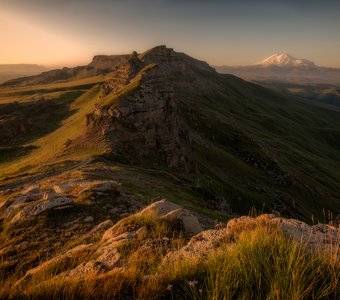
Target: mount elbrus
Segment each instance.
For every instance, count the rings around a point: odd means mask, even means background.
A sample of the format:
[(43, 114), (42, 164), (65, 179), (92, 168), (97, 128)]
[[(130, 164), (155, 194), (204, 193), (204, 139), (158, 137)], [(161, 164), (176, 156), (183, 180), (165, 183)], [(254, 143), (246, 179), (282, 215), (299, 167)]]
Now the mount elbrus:
[(247, 80), (293, 83), (300, 84), (340, 84), (340, 69), (338, 68), (325, 67), (317, 65), (311, 61), (306, 59), (297, 58), (285, 53), (280, 54), (274, 54), (267, 58), (257, 63), (243, 66), (220, 66), (216, 67), (217, 72), (232, 74)]

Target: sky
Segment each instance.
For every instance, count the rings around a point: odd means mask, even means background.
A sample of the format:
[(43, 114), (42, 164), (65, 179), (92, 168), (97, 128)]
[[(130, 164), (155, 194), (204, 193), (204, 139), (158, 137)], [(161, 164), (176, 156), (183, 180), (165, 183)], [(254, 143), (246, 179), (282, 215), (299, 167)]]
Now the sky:
[(35, 63), (50, 66), (66, 66), (86, 64), (97, 54), (125, 54), (133, 51), (142, 52), (156, 45), (164, 44), (168, 46), (214, 65), (245, 65), (257, 62), (275, 53), (288, 53), (296, 57), (309, 59), (322, 66), (340, 67), (340, 0), (179, 0), (0, 0), (0, 64), (15, 63)]

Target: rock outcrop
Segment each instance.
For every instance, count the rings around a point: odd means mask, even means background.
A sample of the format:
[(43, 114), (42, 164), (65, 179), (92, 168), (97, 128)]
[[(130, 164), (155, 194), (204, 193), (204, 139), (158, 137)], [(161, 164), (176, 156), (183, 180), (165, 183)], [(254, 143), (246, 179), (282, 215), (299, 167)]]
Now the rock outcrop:
[[(0, 212), (2, 211), (4, 217), (14, 223), (23, 219), (39, 215), (52, 210), (59, 210), (72, 208), (74, 204), (80, 203), (90, 195), (93, 198), (98, 197), (100, 198), (104, 196), (102, 195), (119, 197), (122, 193), (122, 187), (120, 183), (112, 180), (96, 180), (75, 179), (64, 182), (53, 183), (50, 179), (46, 182), (42, 181), (37, 184), (25, 186), (20, 190), (9, 190), (0, 197)], [(84, 218), (84, 222), (92, 222), (93, 218), (89, 215), (87, 221)]]
[(117, 154), (125, 161), (133, 163), (139, 163), (144, 161), (158, 165), (165, 165), (173, 167), (182, 167), (186, 164), (183, 151), (179, 137), (179, 123), (177, 111), (175, 84), (177, 77), (186, 74), (186, 80), (190, 81), (192, 86), (198, 71), (212, 72), (213, 70), (208, 64), (191, 58), (164, 46), (158, 46), (142, 54), (132, 53), (126, 62), (120, 64), (112, 74), (112, 78), (102, 85), (102, 105), (98, 105), (95, 111), (87, 116), (87, 132), (85, 140), (95, 140), (99, 143), (104, 143), (107, 151)]
[[(77, 257), (81, 256), (79, 264), (74, 267), (56, 275), (59, 279), (74, 277), (81, 278), (90, 274), (95, 276), (114, 270), (121, 271), (128, 267), (129, 261), (126, 252), (139, 250), (148, 251), (152, 250), (155, 245), (163, 245), (164, 256), (162, 263), (167, 263), (183, 259), (189, 259), (196, 263), (203, 260), (211, 253), (236, 242), (242, 232), (252, 230), (262, 226), (276, 226), (295, 241), (303, 243), (311, 249), (319, 250), (325, 249), (337, 252), (340, 246), (339, 228), (321, 224), (311, 226), (298, 220), (281, 218), (270, 215), (261, 215), (255, 218), (246, 216), (232, 219), (225, 225), (217, 229), (203, 230), (196, 216), (191, 212), (171, 202), (164, 200), (160, 200), (150, 205), (139, 212), (124, 219), (113, 225), (109, 219), (93, 228), (93, 232), (102, 232), (106, 229), (98, 243), (82, 244), (30, 270), (17, 284), (25, 284), (33, 277), (53, 265), (65, 260), (76, 261)], [(182, 248), (174, 248), (169, 237), (151, 234), (146, 227), (151, 226), (150, 216), (154, 216), (154, 221), (165, 219), (182, 222), (185, 235), (190, 238)]]
[(231, 244), (237, 240), (239, 235), (245, 231), (254, 229), (260, 226), (275, 226), (284, 232), (287, 236), (291, 237), (294, 241), (303, 243), (312, 250), (318, 250), (325, 249), (334, 253), (340, 250), (340, 227), (337, 228), (326, 224), (309, 225), (299, 220), (277, 217), (271, 214), (264, 214), (257, 217), (244, 216), (232, 219), (227, 224), (227, 226), (216, 229), (204, 231), (196, 235), (189, 241), (187, 245), (178, 251), (169, 254), (166, 258), (175, 259), (182, 257), (189, 257), (192, 259), (197, 259), (206, 255), (210, 251), (216, 250), (222, 245)]
[[(112, 106), (99, 108), (87, 117), (88, 135), (92, 136), (100, 134), (100, 139), (104, 139), (106, 147), (108, 151), (117, 153), (129, 161), (136, 162), (146, 159), (157, 164), (164, 164), (170, 166), (178, 166), (183, 164), (183, 156), (181, 153), (181, 147), (179, 142), (178, 123), (173, 87), (166, 82), (164, 75), (159, 69), (155, 68), (143, 76), (138, 89), (122, 97)], [(112, 87), (112, 82), (107, 84)], [(114, 87), (110, 91), (115, 92)]]

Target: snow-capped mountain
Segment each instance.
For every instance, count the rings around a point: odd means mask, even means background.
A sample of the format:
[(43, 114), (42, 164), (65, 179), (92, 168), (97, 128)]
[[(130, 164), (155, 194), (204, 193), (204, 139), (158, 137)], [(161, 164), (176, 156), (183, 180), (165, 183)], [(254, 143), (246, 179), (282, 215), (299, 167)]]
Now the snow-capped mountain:
[(259, 62), (254, 64), (254, 65), (263, 66), (275, 66), (294, 67), (302, 67), (315, 66), (315, 65), (312, 61), (305, 59), (296, 58), (288, 54), (284, 53), (282, 54), (274, 54), (267, 58)]
[(295, 57), (284, 52), (283, 54), (274, 54), (263, 60), (254, 64), (245, 66), (216, 66), (215, 69), (221, 73), (232, 74), (247, 80), (264, 81), (273, 81), (303, 83), (319, 83), (340, 84), (340, 69), (324, 67), (318, 66), (309, 60)]

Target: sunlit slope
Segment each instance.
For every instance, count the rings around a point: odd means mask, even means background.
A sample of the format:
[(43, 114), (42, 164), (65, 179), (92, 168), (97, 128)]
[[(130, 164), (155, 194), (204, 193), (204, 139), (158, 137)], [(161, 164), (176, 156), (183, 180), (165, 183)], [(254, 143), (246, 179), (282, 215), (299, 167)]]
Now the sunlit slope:
[[(52, 101), (57, 97), (60, 102), (60, 95), (69, 95), (68, 100), (64, 108), (67, 112), (67, 118), (61, 119), (58, 128), (44, 135), (34, 139), (35, 135), (31, 139), (27, 141), (30, 145), (34, 147), (28, 154), (10, 161), (1, 165), (2, 175), (24, 172), (29, 172), (38, 167), (51, 163), (68, 159), (79, 159), (83, 157), (87, 157), (95, 151), (96, 147), (94, 144), (94, 149), (84, 149), (78, 148), (76, 153), (72, 152), (65, 153), (65, 143), (81, 135), (86, 126), (86, 115), (94, 110), (95, 105), (98, 101), (100, 93), (99, 92), (100, 88), (99, 85), (93, 86), (98, 82), (98, 78), (93, 78), (80, 82), (70, 82), (62, 84), (53, 84), (46, 86), (36, 86), (24, 89), (20, 88), (11, 90), (12, 94), (19, 94), (26, 91), (30, 91), (34, 92), (32, 98), (29, 100), (23, 97), (22, 101), (29, 101), (43, 97)], [(63, 90), (56, 95), (54, 90), (60, 89)], [(50, 120), (45, 120), (47, 127)], [(81, 89), (74, 89), (80, 85)]]

